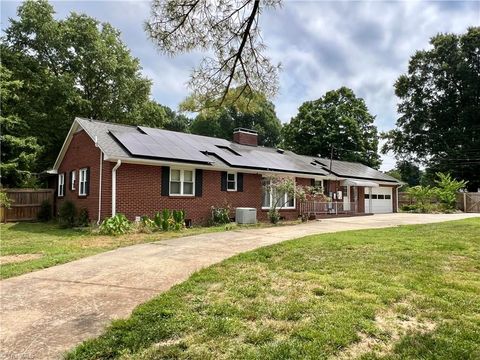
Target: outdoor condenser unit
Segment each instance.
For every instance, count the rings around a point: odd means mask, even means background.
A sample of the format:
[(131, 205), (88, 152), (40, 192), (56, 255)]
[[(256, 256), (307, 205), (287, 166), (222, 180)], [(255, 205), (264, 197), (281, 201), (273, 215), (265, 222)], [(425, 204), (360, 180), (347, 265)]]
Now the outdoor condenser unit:
[(236, 209), (235, 219), (238, 224), (255, 224), (257, 220), (257, 212), (256, 208), (239, 208), (241, 207), (237, 208)]

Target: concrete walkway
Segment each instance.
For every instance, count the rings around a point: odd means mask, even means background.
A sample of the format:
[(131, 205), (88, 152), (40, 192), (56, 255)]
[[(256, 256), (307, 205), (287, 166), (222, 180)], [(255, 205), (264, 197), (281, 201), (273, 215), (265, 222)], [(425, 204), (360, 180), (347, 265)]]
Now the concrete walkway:
[(185, 237), (158, 242), (127, 247), (5, 280), (0, 282), (1, 319), (0, 338), (0, 359), (59, 359), (63, 353), (83, 340), (99, 335), (111, 320), (127, 317), (136, 306), (186, 279), (194, 272), (236, 254), (264, 246), (307, 235), (359, 229), (380, 228), (408, 224), (423, 224), (479, 216), (474, 214), (444, 214), (440, 215), (410, 214), (385, 214), (370, 216), (330, 219), (291, 226), (242, 230)]

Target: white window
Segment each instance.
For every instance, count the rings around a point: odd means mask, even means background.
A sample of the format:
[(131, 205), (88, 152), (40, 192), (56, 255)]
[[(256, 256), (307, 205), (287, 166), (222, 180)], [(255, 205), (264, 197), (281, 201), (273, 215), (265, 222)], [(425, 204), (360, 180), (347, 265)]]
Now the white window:
[(71, 189), (72, 191), (75, 190), (76, 175), (76, 171), (75, 170), (71, 172)]
[(230, 191), (237, 191), (237, 174), (235, 173), (228, 173), (227, 176), (227, 190)]
[(262, 208), (271, 208), (272, 204), (276, 204), (276, 209), (290, 209), (295, 208), (295, 197), (284, 192), (282, 193), (278, 193), (272, 189), (271, 180), (263, 178), (262, 181)]
[(80, 196), (84, 196), (87, 195), (87, 180), (88, 182), (87, 175), (87, 168), (84, 168), (79, 170), (79, 194)]
[(170, 172), (170, 192), (169, 190), (170, 195), (178, 195), (183, 196), (194, 195), (194, 170), (188, 170), (172, 169)]
[(65, 190), (65, 174), (63, 173), (58, 175), (58, 196), (64, 196)]

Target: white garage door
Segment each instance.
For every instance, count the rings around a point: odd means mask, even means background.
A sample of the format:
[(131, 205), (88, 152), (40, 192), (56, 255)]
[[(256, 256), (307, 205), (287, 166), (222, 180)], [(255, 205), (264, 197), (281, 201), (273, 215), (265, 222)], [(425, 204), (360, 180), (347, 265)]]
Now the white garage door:
[[(371, 188), (371, 202), (370, 199), (369, 188), (365, 188), (365, 213), (389, 213), (393, 212), (393, 203), (392, 188), (388, 187), (379, 187), (377, 188)], [(371, 209), (369, 208), (371, 203)]]

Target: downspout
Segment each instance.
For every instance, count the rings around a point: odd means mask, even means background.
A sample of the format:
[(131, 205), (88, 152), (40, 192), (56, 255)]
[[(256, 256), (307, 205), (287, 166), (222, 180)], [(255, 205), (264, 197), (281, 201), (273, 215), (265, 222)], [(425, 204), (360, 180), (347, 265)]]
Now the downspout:
[[(97, 225), (99, 225), (101, 220), (101, 211), (102, 191), (102, 184), (103, 164), (103, 153), (100, 149), (100, 154), (99, 173), (99, 192), (98, 199), (99, 197), (98, 208), (98, 214)], [(95, 147), (99, 148), (98, 143), (98, 139), (96, 135), (95, 137)]]
[(100, 151), (100, 163), (99, 167), (100, 171), (99, 176), (99, 195), (98, 210), (98, 214), (97, 225), (99, 225), (101, 221), (101, 214), (102, 194), (102, 188), (103, 168), (103, 153), (104, 152)]
[(112, 172), (112, 217), (115, 216), (116, 212), (116, 172), (118, 168), (119, 168), (121, 164), (121, 160), (117, 160), (117, 162), (115, 166), (113, 167)]

